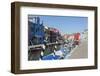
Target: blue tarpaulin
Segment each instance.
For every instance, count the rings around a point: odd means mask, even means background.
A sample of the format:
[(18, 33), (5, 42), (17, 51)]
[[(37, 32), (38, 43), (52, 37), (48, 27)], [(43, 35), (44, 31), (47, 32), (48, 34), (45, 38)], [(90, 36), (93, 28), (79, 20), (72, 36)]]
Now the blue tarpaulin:
[(68, 53), (68, 49), (62, 48), (59, 50), (55, 52), (61, 52), (63, 54), (59, 55), (56, 55), (58, 54), (54, 55), (52, 54), (45, 56), (42, 57), (42, 60), (54, 60), (61, 59), (61, 58), (66, 56)]
[(43, 57), (42, 56), (42, 60), (55, 60), (60, 59), (60, 56), (54, 55), (48, 55)]

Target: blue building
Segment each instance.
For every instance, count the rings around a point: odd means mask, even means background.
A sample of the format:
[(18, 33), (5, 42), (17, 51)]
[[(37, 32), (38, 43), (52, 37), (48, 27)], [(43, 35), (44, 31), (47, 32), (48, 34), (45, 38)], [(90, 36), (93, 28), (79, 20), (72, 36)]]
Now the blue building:
[(43, 22), (40, 22), (40, 18), (38, 17), (34, 17), (36, 16), (29, 15), (28, 18), (28, 44), (30, 45), (43, 44), (44, 40), (45, 32), (44, 34), (44, 29)]

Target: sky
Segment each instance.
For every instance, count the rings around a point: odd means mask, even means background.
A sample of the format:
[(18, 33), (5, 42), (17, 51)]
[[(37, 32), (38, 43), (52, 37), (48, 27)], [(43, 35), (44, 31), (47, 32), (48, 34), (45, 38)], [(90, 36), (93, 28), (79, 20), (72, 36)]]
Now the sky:
[(34, 15), (32, 16), (36, 16), (40, 17), (41, 24), (43, 20), (44, 25), (58, 29), (62, 34), (72, 34), (73, 33), (85, 31), (83, 30), (88, 28), (88, 18), (86, 17), (81, 17), (77, 16), (79, 17), (75, 16), (77, 17), (73, 16), (47, 16), (43, 15), (45, 16), (41, 15)]

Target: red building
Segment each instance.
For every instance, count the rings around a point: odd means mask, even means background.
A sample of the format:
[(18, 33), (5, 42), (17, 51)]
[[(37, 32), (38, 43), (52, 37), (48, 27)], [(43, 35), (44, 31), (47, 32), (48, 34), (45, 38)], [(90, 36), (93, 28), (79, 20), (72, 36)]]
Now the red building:
[(61, 36), (61, 35), (58, 29), (54, 28), (49, 28), (50, 30), (50, 41), (51, 43), (54, 42), (58, 41)]
[(75, 33), (74, 36), (74, 40), (80, 40), (80, 33)]
[(80, 41), (80, 33), (75, 33), (74, 36), (74, 41), (76, 45), (79, 45)]

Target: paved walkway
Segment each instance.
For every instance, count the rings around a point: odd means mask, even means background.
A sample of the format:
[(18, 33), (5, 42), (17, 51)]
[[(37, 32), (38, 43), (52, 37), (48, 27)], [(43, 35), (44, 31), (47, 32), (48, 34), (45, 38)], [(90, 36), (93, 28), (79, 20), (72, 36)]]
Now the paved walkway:
[(86, 58), (88, 57), (88, 44), (87, 40), (83, 40), (80, 45), (73, 50), (69, 56), (66, 57), (69, 59), (73, 59)]

